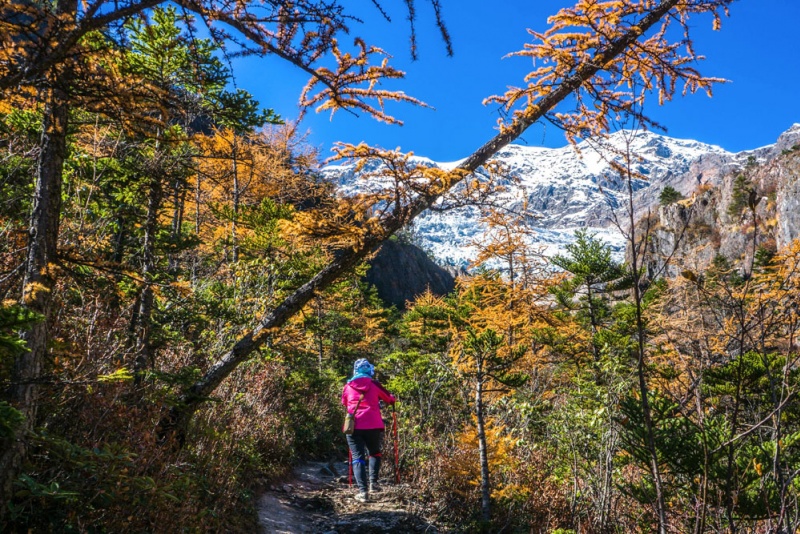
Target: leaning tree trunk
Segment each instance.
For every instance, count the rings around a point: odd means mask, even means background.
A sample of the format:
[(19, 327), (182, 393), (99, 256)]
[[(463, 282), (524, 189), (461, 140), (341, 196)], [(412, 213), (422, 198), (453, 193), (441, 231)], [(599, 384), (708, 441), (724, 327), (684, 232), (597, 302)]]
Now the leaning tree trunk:
[(200, 379), (182, 393), (180, 400), (159, 423), (161, 435), (174, 434), (179, 443), (183, 441), (184, 431), (193, 414), (225, 378), (254, 352), (270, 339), (271, 331), (282, 326), (312, 298), (316, 291), (324, 289), (363, 260), (369, 254), (395, 233), (432, 205), (454, 186), (483, 165), (500, 150), (516, 139), (530, 126), (539, 120), (621, 54), (675, 7), (682, 0), (664, 0), (634, 26), (599, 50), (592, 59), (577, 66), (572, 74), (566, 77), (535, 105), (531, 105), (509, 125), (503, 127), (497, 135), (477, 150), (450, 173), (438, 192), (417, 197), (406, 206), (400, 206), (380, 222), (380, 228), (365, 235), (357, 247), (341, 251), (332, 261), (308, 282), (299, 288), (272, 311), (263, 316), (255, 328), (237, 341), (230, 350), (219, 358)]
[[(15, 359), (12, 372), (12, 382), (5, 395), (12, 405), (24, 415), (24, 421), (8, 439), (3, 440), (0, 461), (0, 502), (5, 503), (11, 499), (13, 482), (18, 475), (28, 450), (28, 437), (36, 422), (38, 409), (39, 384), (46, 357), (51, 310), (57, 277), (56, 265), (61, 199), (63, 163), (66, 155), (66, 147), (68, 112), (68, 96), (62, 88), (51, 88), (47, 93), (32, 212), (29, 232), (28, 251), (23, 285), (22, 302), (27, 308), (43, 316), (42, 320), (21, 335), (29, 350)], [(4, 503), (0, 510), (0, 518), (7, 509)]]

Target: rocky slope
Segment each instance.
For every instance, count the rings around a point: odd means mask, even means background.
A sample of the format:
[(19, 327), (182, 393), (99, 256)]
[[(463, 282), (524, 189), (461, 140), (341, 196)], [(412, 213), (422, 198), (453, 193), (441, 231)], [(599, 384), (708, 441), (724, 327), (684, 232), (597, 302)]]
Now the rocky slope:
[[(625, 244), (618, 225), (627, 226), (627, 184), (612, 167), (611, 161), (623, 162), (620, 152), (631, 151), (633, 171), (641, 177), (633, 181), (635, 217), (640, 218), (657, 211), (659, 193), (668, 184), (689, 198), (700, 187), (716, 187), (739, 169), (766, 164), (800, 142), (800, 124), (795, 124), (773, 145), (733, 154), (719, 147), (690, 140), (676, 139), (650, 132), (640, 132), (636, 135), (626, 131), (614, 133), (600, 144), (583, 142), (575, 148), (569, 146), (557, 149), (510, 145), (498, 153), (496, 159), (506, 170), (500, 181), (505, 190), (496, 196), (496, 202), (512, 209), (527, 207), (527, 223), (533, 231), (533, 242), (547, 254), (559, 253), (572, 240), (575, 229), (588, 228), (611, 245), (618, 258), (623, 258)], [(477, 254), (474, 245), (485, 229), (480, 221), (480, 210), (475, 207), (461, 207), (443, 212), (425, 212), (415, 222), (415, 232), (421, 245), (441, 263), (460, 266), (468, 264)], [(344, 195), (387, 187), (377, 179), (363, 180), (354, 170), (353, 164), (326, 167), (323, 171), (326, 177), (337, 184)], [(423, 158), (415, 158), (420, 164), (450, 169), (460, 162), (439, 163)], [(785, 200), (783, 209), (789, 209), (790, 200)]]
[(717, 258), (722, 258), (744, 273), (749, 272), (755, 256), (767, 257), (800, 237), (800, 139), (787, 133), (771, 151), (770, 158), (762, 165), (753, 160), (741, 168), (731, 168), (711, 182), (701, 185), (688, 198), (660, 208), (655, 216), (650, 218), (651, 232), (648, 269), (650, 276), (664, 275), (672, 277), (683, 271), (702, 272)]

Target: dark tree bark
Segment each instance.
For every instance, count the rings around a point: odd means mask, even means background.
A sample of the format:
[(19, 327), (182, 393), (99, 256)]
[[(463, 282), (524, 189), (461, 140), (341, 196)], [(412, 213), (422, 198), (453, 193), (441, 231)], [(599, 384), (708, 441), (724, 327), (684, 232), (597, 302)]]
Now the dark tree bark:
[[(635, 309), (636, 355), (636, 366), (642, 414), (645, 431), (645, 442), (649, 457), (649, 465), (656, 495), (655, 509), (658, 521), (658, 534), (668, 534), (668, 525), (666, 505), (656, 442), (655, 429), (649, 397), (649, 387), (647, 381), (647, 361), (645, 345), (645, 340), (648, 332), (644, 319), (644, 296), (642, 290), (641, 264), (643, 263), (636, 240), (636, 224), (633, 197), (632, 181), (633, 173), (631, 166), (633, 159), (630, 153), (630, 144), (628, 141), (625, 158), (626, 162), (626, 173), (623, 177), (627, 183), (628, 197), (629, 235), (628, 242), (631, 252), (631, 272), (633, 276), (632, 292)], [(644, 232), (643, 242), (647, 242), (649, 227)]]
[(479, 457), (481, 477), (481, 511), (482, 519), (486, 522), (491, 521), (491, 494), (490, 475), (487, 444), (485, 429), (485, 420), (483, 398), (483, 387), (485, 378), (482, 369), (482, 355), (478, 355), (478, 370), (476, 378), (475, 403), (476, 403), (475, 409), (477, 425), (477, 435), (479, 447)]
[(239, 252), (237, 230), (237, 225), (239, 213), (240, 201), (240, 191), (238, 157), (238, 147), (236, 133), (233, 133), (232, 152), (232, 173), (233, 185), (232, 196), (233, 208), (231, 228), (232, 256), (232, 263), (237, 263), (239, 259)]
[(151, 176), (149, 186), (147, 215), (145, 220), (142, 265), (142, 273), (143, 285), (139, 301), (138, 312), (134, 315), (136, 322), (135, 358), (134, 365), (135, 383), (141, 383), (143, 373), (153, 362), (151, 336), (152, 314), (154, 299), (153, 285), (156, 268), (155, 242), (158, 229), (158, 217), (163, 198), (163, 187), (159, 176)]
[[(5, 503), (11, 499), (13, 482), (19, 473), (28, 451), (28, 437), (36, 422), (38, 411), (39, 382), (46, 359), (50, 318), (54, 292), (57, 279), (56, 263), (61, 201), (63, 163), (66, 155), (68, 112), (68, 96), (62, 88), (51, 88), (47, 92), (32, 214), (29, 232), (28, 252), (23, 285), (23, 305), (45, 318), (22, 334), (29, 350), (15, 359), (12, 374), (12, 384), (5, 393), (7, 400), (24, 415), (24, 423), (2, 445), (0, 460), (0, 502)], [(6, 505), (0, 507), (0, 518), (5, 513)]]
[[(173, 211), (171, 230), (171, 238), (173, 245), (177, 248), (181, 240), (185, 206), (185, 200), (187, 189), (186, 181), (181, 176), (174, 180), (172, 193)], [(178, 255), (171, 252), (168, 256), (168, 269), (172, 274), (178, 269)]]

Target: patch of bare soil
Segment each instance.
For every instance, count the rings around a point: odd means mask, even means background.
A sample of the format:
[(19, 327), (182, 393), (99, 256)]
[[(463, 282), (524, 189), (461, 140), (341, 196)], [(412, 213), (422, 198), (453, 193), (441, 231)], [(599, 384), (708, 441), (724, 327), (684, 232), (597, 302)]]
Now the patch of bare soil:
[(387, 479), (383, 479), (382, 492), (370, 494), (370, 502), (362, 503), (353, 500), (357, 490), (348, 486), (347, 463), (310, 462), (295, 469), (293, 479), (279, 486), (272, 486), (259, 496), (257, 506), (260, 527), (263, 534), (336, 534), (409, 533), (417, 532), (438, 533), (442, 531), (424, 517), (422, 503), (414, 501), (412, 488), (404, 484), (395, 485)]

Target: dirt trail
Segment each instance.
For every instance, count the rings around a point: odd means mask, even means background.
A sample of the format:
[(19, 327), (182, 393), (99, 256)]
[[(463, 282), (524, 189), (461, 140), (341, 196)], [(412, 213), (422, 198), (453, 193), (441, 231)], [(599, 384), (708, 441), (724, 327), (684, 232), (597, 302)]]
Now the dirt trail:
[(293, 479), (279, 486), (273, 486), (258, 497), (257, 508), (261, 532), (265, 534), (328, 534), (409, 533), (418, 532), (437, 533), (441, 531), (423, 517), (423, 504), (412, 500), (414, 494), (409, 486), (403, 484), (395, 485), (384, 479), (382, 492), (370, 495), (370, 503), (359, 503), (354, 500), (355, 490), (347, 486), (347, 463), (310, 462), (295, 469)]

